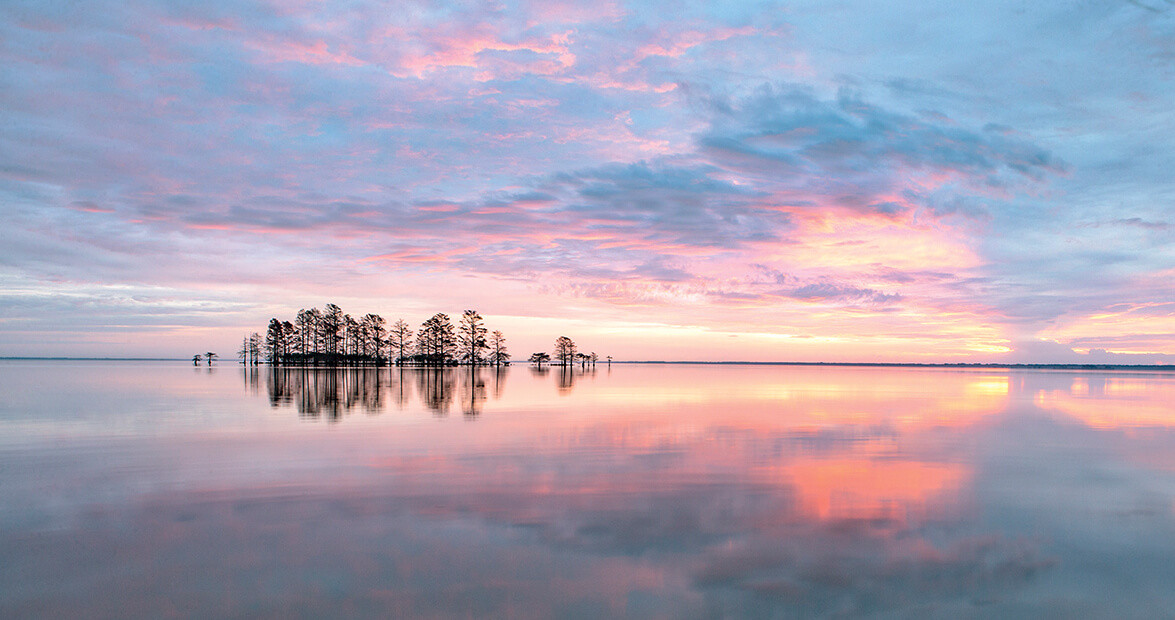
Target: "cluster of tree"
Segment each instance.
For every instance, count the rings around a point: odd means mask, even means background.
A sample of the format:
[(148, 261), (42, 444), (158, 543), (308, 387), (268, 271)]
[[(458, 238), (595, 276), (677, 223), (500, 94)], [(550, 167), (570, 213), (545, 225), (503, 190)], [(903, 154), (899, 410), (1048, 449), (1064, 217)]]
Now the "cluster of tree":
[[(560, 366), (569, 367), (579, 364), (583, 369), (590, 365), (594, 367), (598, 359), (596, 352), (584, 353), (578, 351), (577, 346), (571, 339), (565, 336), (561, 336), (555, 340), (553, 355), (543, 352), (532, 353), (528, 361), (540, 367), (546, 363)], [(607, 356), (608, 363), (612, 360), (611, 356)]]
[(500, 331), (489, 332), (477, 310), (465, 310), (455, 326), (447, 314), (438, 313), (426, 320), (416, 333), (400, 318), (390, 325), (378, 314), (366, 314), (357, 320), (333, 303), (322, 309), (299, 310), (294, 322), (271, 319), (264, 337), (255, 332), (245, 338), (239, 355), (242, 363), (256, 365), (264, 361), (276, 365), (381, 365), (388, 363), (399, 365), (450, 366), (459, 364), (500, 366), (509, 362), (506, 340)]

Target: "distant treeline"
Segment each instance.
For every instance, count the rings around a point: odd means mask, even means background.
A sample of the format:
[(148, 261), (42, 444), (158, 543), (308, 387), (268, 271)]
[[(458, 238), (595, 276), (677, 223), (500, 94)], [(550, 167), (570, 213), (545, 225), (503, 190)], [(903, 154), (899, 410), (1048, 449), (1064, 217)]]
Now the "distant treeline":
[(299, 310), (293, 322), (272, 318), (264, 336), (256, 332), (244, 338), (239, 355), (243, 363), (255, 365), (263, 361), (276, 365), (385, 365), (451, 366), (461, 364), (498, 366), (509, 362), (506, 340), (500, 331), (489, 331), (484, 325), (484, 320), (476, 310), (465, 310), (455, 326), (447, 314), (438, 313), (429, 318), (415, 332), (400, 318), (389, 326), (383, 317), (370, 313), (356, 319), (334, 304), (327, 304), (324, 309)]

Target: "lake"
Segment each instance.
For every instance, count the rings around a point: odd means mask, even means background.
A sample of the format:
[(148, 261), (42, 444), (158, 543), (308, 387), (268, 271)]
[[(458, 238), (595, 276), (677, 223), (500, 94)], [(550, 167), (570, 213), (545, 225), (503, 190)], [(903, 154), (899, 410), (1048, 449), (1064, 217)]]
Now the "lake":
[(222, 362), (211, 368), (171, 362), (0, 361), (0, 617), (561, 617), (1140, 617), (1175, 617), (1175, 374), (1166, 372), (617, 364), (589, 369), (380, 370), (248, 369)]

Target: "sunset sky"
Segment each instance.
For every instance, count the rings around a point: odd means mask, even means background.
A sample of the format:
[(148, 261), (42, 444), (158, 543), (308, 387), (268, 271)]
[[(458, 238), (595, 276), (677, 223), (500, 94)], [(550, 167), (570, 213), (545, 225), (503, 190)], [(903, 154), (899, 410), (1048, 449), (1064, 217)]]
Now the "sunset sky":
[(341, 2), (5, 2), (0, 9), (0, 355), (180, 357), (211, 349), (230, 359), (245, 332), (263, 331), (269, 319), (333, 301), (356, 316), (371, 312), (417, 325), (433, 313), (478, 308), (520, 359), (566, 334), (586, 349), (623, 359), (938, 362), (1175, 362), (1175, 2), (648, 2), (393, 3)]

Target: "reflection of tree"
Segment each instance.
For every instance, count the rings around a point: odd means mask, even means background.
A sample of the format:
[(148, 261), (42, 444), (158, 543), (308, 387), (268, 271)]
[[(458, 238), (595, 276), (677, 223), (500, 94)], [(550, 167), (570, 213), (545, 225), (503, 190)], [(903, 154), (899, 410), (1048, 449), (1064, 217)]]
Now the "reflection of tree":
[(405, 369), (401, 367), (396, 370), (393, 375), (396, 384), (393, 390), (393, 398), (396, 405), (397, 409), (403, 410), (409, 402), (411, 397), (411, 390), (410, 385), (405, 377)]
[(481, 369), (471, 366), (468, 372), (462, 371), (461, 392), (461, 404), (464, 415), (473, 416), (480, 414), (487, 399), (487, 392), (485, 379)]
[(495, 400), (499, 400), (502, 396), (505, 387), (506, 377), (508, 373), (507, 369), (500, 367), (495, 368), (493, 375), (493, 396)]
[(250, 368), (243, 370), (246, 389), (259, 390), (259, 375), (265, 372), (267, 397), (273, 407), (295, 406), (302, 417), (337, 421), (353, 410), (360, 410), (370, 414), (379, 414), (390, 399), (401, 411), (411, 405), (414, 382), (418, 401), (424, 408), (439, 415), (446, 415), (459, 398), (464, 414), (471, 416), (479, 415), (485, 409), (491, 379), (495, 399), (501, 398), (508, 369), (504, 367), (489, 370), (474, 368), (348, 367), (292, 367), (276, 366), (260, 372)]
[(572, 366), (568, 365), (559, 367), (557, 375), (557, 386), (559, 395), (566, 395), (570, 393), (574, 385), (576, 371)]
[(369, 413), (377, 413), (382, 409), (381, 372), (375, 368), (305, 368), (271, 367), (267, 374), (269, 399), (272, 406), (295, 404), (302, 416), (315, 418), (323, 416), (337, 421), (346, 412), (357, 407)]
[(557, 367), (557, 387), (559, 395), (567, 395), (571, 392), (576, 380), (585, 376), (595, 377), (596, 372), (594, 367), (580, 368), (572, 366)]
[(248, 392), (255, 395), (259, 393), (259, 373), (257, 367), (247, 367), (242, 368), (243, 378), (245, 382), (245, 387)]
[(418, 393), (422, 404), (428, 409), (439, 415), (446, 415), (451, 406), (454, 396), (454, 387), (457, 371), (452, 368), (427, 368), (413, 369), (417, 374)]

